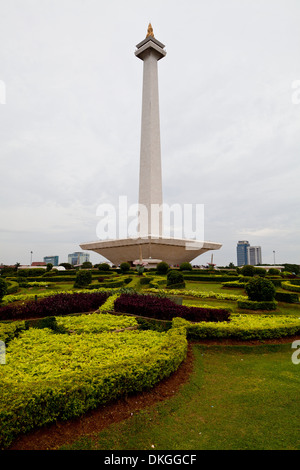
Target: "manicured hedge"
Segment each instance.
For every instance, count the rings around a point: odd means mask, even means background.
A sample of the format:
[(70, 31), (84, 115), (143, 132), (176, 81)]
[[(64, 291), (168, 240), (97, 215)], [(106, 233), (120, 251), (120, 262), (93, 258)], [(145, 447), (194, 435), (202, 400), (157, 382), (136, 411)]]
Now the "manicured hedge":
[(232, 276), (204, 275), (199, 276), (191, 274), (185, 274), (184, 272), (182, 273), (185, 281), (196, 281), (200, 282), (202, 281), (217, 282), (236, 281), (237, 277), (236, 276)]
[(291, 282), (287, 281), (286, 282), (282, 282), (281, 286), (282, 286), (283, 289), (296, 292), (300, 292), (300, 286), (292, 284)]
[(275, 301), (256, 301), (246, 300), (244, 301), (239, 301), (237, 302), (238, 308), (244, 309), (257, 310), (276, 310), (277, 306), (277, 302)]
[(187, 330), (187, 338), (192, 340), (207, 339), (224, 339), (228, 338), (238, 340), (261, 340), (300, 335), (300, 319), (291, 315), (287, 316), (273, 315), (241, 314), (231, 316), (231, 321), (227, 323), (207, 323), (205, 322), (194, 324), (180, 318), (173, 319), (173, 326), (185, 326)]
[(92, 311), (92, 310), (97, 309), (104, 303), (107, 298), (108, 294), (104, 292), (93, 293), (68, 293), (57, 294), (53, 296), (45, 297), (37, 301), (29, 301), (24, 304), (16, 304), (12, 303), (0, 308), (0, 320), (7, 320), (31, 318), (39, 317), (39, 318), (51, 316)]
[(161, 298), (149, 295), (143, 295), (135, 294), (131, 295), (123, 294), (114, 301), (114, 308), (116, 312), (128, 313), (141, 316), (166, 320), (170, 320), (175, 317), (182, 317), (194, 322), (203, 321), (215, 322), (222, 321), (229, 321), (230, 317), (230, 312), (226, 309), (217, 309), (190, 307), (176, 304), (167, 298)]
[(186, 357), (187, 350), (186, 329), (182, 326), (163, 333), (136, 330), (119, 333), (106, 333), (58, 334), (46, 329), (38, 330), (32, 328), (22, 334), (16, 339), (10, 342), (6, 353), (8, 360), (6, 367), (0, 367), (0, 449), (6, 449), (18, 435), (58, 420), (67, 420), (81, 415), (87, 411), (128, 394), (151, 388), (157, 383), (175, 371)]
[(277, 292), (276, 292), (275, 296), (275, 300), (278, 301), (290, 303), (299, 303), (299, 298), (298, 294), (291, 293)]

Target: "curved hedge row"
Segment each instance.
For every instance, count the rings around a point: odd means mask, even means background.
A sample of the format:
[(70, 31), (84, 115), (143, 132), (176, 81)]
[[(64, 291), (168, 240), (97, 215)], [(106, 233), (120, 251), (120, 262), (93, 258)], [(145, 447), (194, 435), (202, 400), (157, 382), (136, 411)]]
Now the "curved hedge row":
[(154, 318), (166, 320), (170, 320), (175, 317), (181, 317), (191, 321), (224, 322), (230, 321), (230, 312), (224, 308), (213, 308), (191, 307), (177, 304), (167, 298), (161, 298), (149, 295), (129, 294), (122, 294), (114, 301), (114, 308), (116, 312), (125, 313)]
[(283, 289), (295, 292), (300, 292), (300, 286), (298, 285), (292, 284), (291, 282), (287, 281), (286, 282), (282, 282), (281, 286), (282, 286)]
[(20, 334), (19, 337), (10, 342), (6, 352), (7, 362), (6, 366), (0, 368), (0, 448), (7, 448), (15, 437), (32, 429), (60, 419), (65, 420), (75, 417), (121, 396), (153, 387), (157, 383), (175, 371), (186, 357), (187, 349), (186, 331), (184, 327), (175, 327), (164, 333), (134, 330), (120, 333), (78, 334), (57, 334), (47, 329), (39, 330), (32, 328)]
[(296, 317), (290, 316), (269, 315), (233, 314), (229, 323), (207, 323), (205, 322), (194, 324), (180, 318), (173, 319), (173, 325), (178, 326), (185, 326), (187, 330), (187, 338), (192, 340), (207, 339), (225, 339), (227, 338), (239, 340), (260, 340), (287, 337), (300, 334), (300, 319)]
[(44, 297), (36, 302), (31, 300), (23, 304), (16, 304), (12, 303), (0, 308), (0, 320), (7, 320), (31, 318), (40, 318), (64, 314), (87, 312), (98, 308), (106, 301), (108, 294), (104, 292), (88, 292), (90, 293), (80, 292), (74, 293), (61, 293), (54, 295)]

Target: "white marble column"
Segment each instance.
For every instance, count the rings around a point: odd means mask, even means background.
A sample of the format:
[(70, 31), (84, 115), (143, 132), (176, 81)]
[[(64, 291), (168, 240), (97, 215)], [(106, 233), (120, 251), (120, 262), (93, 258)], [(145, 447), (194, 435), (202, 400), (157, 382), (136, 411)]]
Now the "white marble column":
[(140, 234), (143, 236), (151, 235), (157, 237), (162, 237), (162, 218), (161, 211), (159, 217), (151, 217), (151, 210), (161, 208), (163, 203), (162, 190), (161, 155), (160, 132), (159, 103), (158, 78), (158, 69), (157, 62), (166, 55), (165, 46), (152, 36), (149, 36), (135, 47), (137, 47), (135, 55), (143, 61), (143, 85), (142, 108), (141, 133), (140, 154), (139, 197), (139, 204), (142, 205), (140, 216)]

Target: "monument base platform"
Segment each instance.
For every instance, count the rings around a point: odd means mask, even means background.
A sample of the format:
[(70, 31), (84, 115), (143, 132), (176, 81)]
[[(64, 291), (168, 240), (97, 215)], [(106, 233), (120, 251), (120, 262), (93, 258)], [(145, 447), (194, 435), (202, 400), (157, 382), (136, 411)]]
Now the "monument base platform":
[(210, 250), (217, 250), (221, 248), (223, 244), (212, 242), (184, 239), (180, 239), (148, 236), (148, 237), (121, 239), (90, 242), (79, 244), (83, 250), (90, 250), (98, 253), (117, 266), (124, 262), (132, 263), (136, 260), (142, 258), (143, 260), (148, 259), (162, 260), (172, 266), (179, 265), (184, 262), (190, 262), (197, 257)]

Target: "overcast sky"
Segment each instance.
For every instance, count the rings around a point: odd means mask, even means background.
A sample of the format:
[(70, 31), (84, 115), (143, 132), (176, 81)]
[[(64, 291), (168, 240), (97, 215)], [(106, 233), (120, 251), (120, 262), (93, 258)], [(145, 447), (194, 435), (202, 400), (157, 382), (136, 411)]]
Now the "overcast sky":
[[(263, 263), (274, 263), (273, 250), (276, 255), (276, 263), (300, 263), (300, 219), (299, 210), (300, 188), (300, 91), (300, 54), (300, 0), (109, 0), (0, 0), (0, 155), (1, 159), (0, 212), (1, 237), (0, 264), (29, 264), (31, 250), (35, 261), (42, 261), (44, 256), (59, 255), (59, 262), (66, 262), (68, 253), (80, 250), (79, 243), (96, 240), (97, 206), (106, 203), (117, 204), (120, 195), (126, 195), (132, 204), (138, 201), (138, 186), (143, 63), (133, 55), (137, 44), (146, 37), (148, 22), (152, 23), (155, 37), (166, 45), (167, 56), (159, 62), (160, 119), (164, 202), (168, 204), (181, 203), (204, 204), (205, 218), (205, 239), (223, 244), (222, 248), (214, 253), (214, 262), (221, 266), (236, 261), (236, 244), (240, 239), (262, 247)], [(210, 252), (195, 260), (202, 265), (210, 261)], [(101, 257), (91, 251), (91, 262), (101, 262)]]

